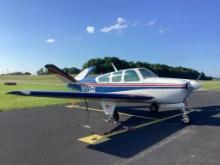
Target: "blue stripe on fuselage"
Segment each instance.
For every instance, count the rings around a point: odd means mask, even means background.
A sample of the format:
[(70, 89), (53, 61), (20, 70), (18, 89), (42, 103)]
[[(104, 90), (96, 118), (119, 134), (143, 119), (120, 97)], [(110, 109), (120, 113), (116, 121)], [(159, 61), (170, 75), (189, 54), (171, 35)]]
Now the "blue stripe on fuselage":
[[(79, 83), (81, 84), (68, 84), (68, 86), (69, 88), (77, 90), (77, 91), (86, 92), (88, 92), (84, 90), (93, 90), (95, 92), (105, 93), (109, 92), (113, 92), (128, 91), (132, 90), (149, 89), (185, 89), (185, 87), (168, 86), (97, 86), (96, 84), (96, 86), (84, 84)], [(89, 88), (85, 88), (85, 86), (87, 87)]]
[(113, 92), (128, 91), (133, 90), (148, 89), (184, 89), (184, 87), (171, 87), (157, 86), (141, 87), (142, 86), (136, 87), (121, 87), (123, 86), (117, 87), (112, 87), (108, 86), (110, 87), (106, 86), (104, 87), (102, 86), (99, 86), (95, 87), (95, 92), (99, 92), (103, 93), (108, 92)]

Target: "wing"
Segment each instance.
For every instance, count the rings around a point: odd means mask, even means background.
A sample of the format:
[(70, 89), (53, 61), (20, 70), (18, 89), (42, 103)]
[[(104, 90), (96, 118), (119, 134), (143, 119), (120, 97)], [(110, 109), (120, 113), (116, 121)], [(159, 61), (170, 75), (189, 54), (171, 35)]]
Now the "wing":
[(123, 100), (138, 100), (145, 101), (153, 99), (154, 98), (150, 96), (132, 95), (125, 94), (107, 93), (94, 93), (76, 92), (71, 92), (53, 91), (10, 91), (12, 92), (8, 92), (8, 94), (18, 95), (31, 96), (45, 97), (58, 98), (87, 98), (102, 99), (106, 99)]

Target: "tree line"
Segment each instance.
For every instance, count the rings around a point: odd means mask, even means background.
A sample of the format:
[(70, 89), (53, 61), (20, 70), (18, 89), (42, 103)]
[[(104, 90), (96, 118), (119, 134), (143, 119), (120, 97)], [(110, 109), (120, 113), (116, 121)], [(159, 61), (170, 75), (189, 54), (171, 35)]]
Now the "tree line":
[[(123, 60), (116, 57), (106, 57), (102, 58), (95, 58), (88, 60), (85, 64), (84, 62), (83, 68), (86, 68), (91, 66), (95, 66), (96, 68), (94, 72), (96, 74), (101, 74), (110, 72), (114, 70), (111, 64), (111, 63), (115, 63), (114, 64), (118, 70), (132, 68), (139, 68), (141, 67), (146, 68), (151, 70), (155, 73), (160, 77), (182, 78), (189, 79), (197, 79), (197, 77), (201, 74), (198, 71), (190, 68), (180, 67), (182, 66), (174, 67), (163, 64), (153, 64), (145, 62), (138, 61), (136, 62)], [(78, 74), (80, 71), (80, 69), (73, 67), (69, 68), (63, 68), (64, 71), (70, 74)], [(200, 79), (203, 80), (211, 80), (214, 78), (205, 75), (202, 71)], [(42, 68), (36, 73), (39, 75), (45, 74), (49, 74), (47, 70)]]
[(27, 72), (11, 72), (13, 73), (0, 74), (3, 75), (31, 75), (31, 73)]
[[(69, 74), (78, 74), (80, 71), (81, 70), (75, 67), (66, 68), (68, 67), (66, 67), (62, 69), (63, 71)], [(37, 75), (45, 75), (52, 74), (45, 68), (41, 68), (37, 71)]]

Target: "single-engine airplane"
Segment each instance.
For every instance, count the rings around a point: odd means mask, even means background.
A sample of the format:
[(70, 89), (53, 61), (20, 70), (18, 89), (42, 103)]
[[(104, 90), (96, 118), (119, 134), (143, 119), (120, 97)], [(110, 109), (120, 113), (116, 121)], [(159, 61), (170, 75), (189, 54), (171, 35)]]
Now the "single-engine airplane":
[(159, 77), (151, 71), (145, 68), (138, 68), (119, 70), (112, 64), (115, 71), (110, 73), (102, 74), (96, 77), (91, 77), (87, 76), (94, 70), (94, 67), (87, 68), (85, 69), (75, 77), (73, 77), (65, 72), (54, 65), (50, 64), (44, 66), (51, 72), (55, 74), (61, 78), (67, 85), (72, 91), (67, 92), (57, 91), (34, 91), (30, 90), (20, 91), (12, 91), (8, 94), (35, 96), (45, 97), (64, 98), (80, 98), (85, 99), (86, 107), (87, 105), (86, 99), (96, 99), (100, 100), (101, 105), (106, 115), (110, 116), (109, 120), (118, 121), (119, 117), (118, 112), (115, 111), (116, 103), (121, 102), (136, 102), (144, 103), (149, 106), (150, 112), (156, 112), (160, 109), (181, 110), (183, 113), (182, 117), (182, 121), (186, 124), (190, 122), (189, 116), (187, 115), (186, 104), (187, 99), (193, 91), (199, 89), (201, 86), (199, 82), (192, 80), (185, 79), (165, 78)]

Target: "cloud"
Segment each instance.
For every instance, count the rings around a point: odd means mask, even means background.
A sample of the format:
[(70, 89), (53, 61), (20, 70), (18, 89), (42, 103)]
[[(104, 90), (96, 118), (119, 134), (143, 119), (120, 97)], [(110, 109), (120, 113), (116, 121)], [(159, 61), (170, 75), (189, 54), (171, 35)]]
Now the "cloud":
[(163, 34), (165, 31), (165, 29), (163, 28), (160, 29), (156, 32), (159, 34)]
[(127, 23), (126, 19), (122, 18), (123, 17), (118, 17), (115, 24), (114, 25), (106, 26), (100, 30), (101, 32), (105, 33), (110, 32), (114, 30), (118, 30), (117, 31), (124, 29), (128, 27), (128, 23)]
[(54, 40), (56, 39), (50, 38), (45, 41), (48, 43), (55, 43), (56, 41)]
[(120, 17), (117, 18), (117, 23), (126, 23), (127, 22), (124, 18)]
[(150, 21), (145, 25), (149, 27), (154, 25), (156, 21), (152, 20), (153, 21)]
[(89, 34), (91, 34), (95, 33), (95, 27), (93, 26), (88, 26), (87, 25), (86, 30)]

